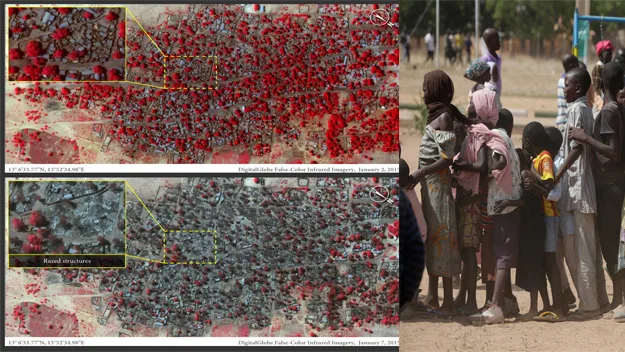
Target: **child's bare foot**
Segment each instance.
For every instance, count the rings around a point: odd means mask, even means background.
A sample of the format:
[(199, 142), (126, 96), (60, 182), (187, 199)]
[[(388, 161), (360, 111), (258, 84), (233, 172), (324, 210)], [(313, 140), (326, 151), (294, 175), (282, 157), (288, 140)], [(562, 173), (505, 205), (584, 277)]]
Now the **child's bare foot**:
[(440, 307), (439, 311), (440, 311), (445, 314), (450, 316), (455, 314), (455, 310), (452, 303), (448, 305), (444, 304)]
[(424, 302), (425, 304), (433, 308), (439, 308), (440, 306), (438, 299), (432, 296), (426, 296)]

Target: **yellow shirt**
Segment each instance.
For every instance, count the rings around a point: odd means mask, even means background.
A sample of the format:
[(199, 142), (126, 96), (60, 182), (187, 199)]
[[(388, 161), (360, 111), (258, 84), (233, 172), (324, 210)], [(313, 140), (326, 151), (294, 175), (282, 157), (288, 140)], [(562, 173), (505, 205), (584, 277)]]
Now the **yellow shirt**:
[[(553, 159), (548, 151), (544, 151), (536, 157), (533, 161), (533, 166), (541, 177), (541, 180), (545, 181), (548, 180), (555, 180)], [(543, 197), (543, 203), (545, 216), (554, 217), (559, 216), (559, 213), (556, 202), (550, 201)]]

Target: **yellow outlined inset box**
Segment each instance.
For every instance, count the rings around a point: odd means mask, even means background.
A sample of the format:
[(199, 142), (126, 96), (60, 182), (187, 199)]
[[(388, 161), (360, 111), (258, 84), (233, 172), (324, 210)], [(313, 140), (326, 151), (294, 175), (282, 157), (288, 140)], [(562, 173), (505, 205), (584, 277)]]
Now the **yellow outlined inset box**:
[(18, 6), (14, 5), (6, 6), (5, 12), (6, 20), (6, 26), (5, 30), (6, 40), (6, 49), (8, 52), (9, 46), (9, 39), (10, 19), (9, 12), (11, 8), (24, 8), (35, 9), (58, 8), (107, 8), (122, 9), (124, 13), (123, 17), (124, 25), (124, 62), (123, 73), (124, 80), (108, 81), (110, 80), (80, 80), (72, 81), (36, 80), (13, 80), (9, 79), (9, 65), (10, 63), (8, 54), (6, 57), (6, 78), (7, 82), (24, 83), (46, 82), (57, 83), (115, 83), (126, 82), (127, 56), (127, 16), (128, 10), (127, 6), (97, 5), (68, 5), (66, 6), (62, 5), (43, 4), (39, 5), (20, 5)]
[[(8, 268), (24, 268), (53, 269), (65, 268), (80, 269), (122, 269), (126, 268), (128, 263), (127, 258), (137, 259), (160, 264), (170, 264), (174, 265), (181, 264), (185, 265), (190, 264), (214, 265), (217, 261), (217, 234), (215, 230), (166, 230), (160, 223), (134, 190), (126, 180), (108, 179), (89, 179), (85, 180), (77, 179), (63, 179), (35, 180), (25, 179), (23, 180), (7, 180), (7, 187), (6, 194), (7, 200), (6, 217), (9, 229), (6, 233), (7, 252), (7, 256), (9, 263)], [(86, 254), (92, 256), (124, 256), (124, 267), (58, 267), (20, 267), (10, 266), (10, 256), (87, 256), (84, 254), (9, 254), (10, 240), (10, 204), (10, 182), (120, 182), (124, 184), (124, 254)], [(154, 220), (162, 232), (162, 260), (157, 260), (127, 254), (128, 244), (127, 238), (128, 228), (127, 213), (128, 203), (128, 189), (132, 192), (140, 203), (145, 209), (150, 217)], [(166, 261), (166, 253), (167, 233), (177, 233), (179, 232), (208, 233), (213, 233), (213, 261), (208, 261), (190, 260), (183, 262), (170, 262)]]
[[(213, 265), (217, 263), (217, 232), (214, 230), (165, 230), (163, 238), (163, 262), (169, 264), (179, 264), (188, 265), (190, 264)], [(199, 233), (203, 235), (209, 233), (213, 233), (213, 260), (209, 262), (210, 261), (202, 261), (195, 259), (189, 259), (183, 262), (179, 261), (175, 262), (169, 261), (169, 263), (166, 259), (166, 245), (168, 240), (166, 235), (169, 233)]]
[[(137, 199), (157, 225), (162, 230), (162, 260), (158, 260), (125, 254), (127, 257), (162, 264), (175, 264), (173, 265), (182, 264), (184, 265), (189, 264), (193, 264), (214, 265), (217, 261), (217, 245), (216, 230), (166, 230), (156, 218), (129, 183), (126, 180), (126, 189), (130, 190), (134, 194)], [(214, 257), (212, 262), (200, 261), (196, 260), (183, 262), (167, 262), (166, 257), (167, 233), (173, 233), (176, 232), (185, 232), (204, 233), (213, 232), (213, 249)]]
[[(7, 54), (5, 60), (6, 66), (6, 73), (7, 81), (18, 83), (27, 83), (46, 82), (74, 84), (85, 83), (126, 83), (140, 85), (146, 87), (161, 89), (178, 90), (210, 90), (217, 89), (219, 81), (218, 76), (218, 57), (207, 55), (194, 56), (176, 55), (166, 55), (156, 43), (152, 36), (148, 33), (135, 16), (129, 9), (128, 6), (83, 5), (66, 6), (60, 5), (23, 5), (19, 6), (7, 6), (5, 15), (7, 19), (5, 31), (7, 47), (8, 49), (10, 20), (8, 13), (10, 8), (57, 8), (61, 7), (76, 8), (124, 8), (124, 14), (125, 33), (124, 40), (124, 65), (123, 80), (115, 81), (104, 80), (64, 81), (28, 81), (8, 80), (9, 58)], [(164, 76), (163, 87), (160, 86), (127, 80), (128, 72), (127, 60), (128, 52), (128, 47), (127, 43), (128, 37), (128, 13), (163, 57)], [(189, 57), (212, 58), (215, 77), (215, 87), (181, 88), (168, 88), (165, 81), (166, 71), (166, 62), (167, 58), (175, 58), (177, 57)]]
[[(8, 223), (8, 228), (6, 240), (7, 246), (7, 250), (8, 268), (28, 268), (51, 269), (58, 269), (62, 268), (73, 269), (125, 269), (127, 265), (126, 251), (127, 241), (127, 221), (126, 217), (127, 199), (127, 183), (125, 180), (95, 179), (82, 180), (78, 179), (62, 179), (40, 180), (13, 180), (7, 179), (7, 188), (6, 192), (7, 202), (6, 218)], [(124, 187), (123, 191), (124, 195), (123, 205), (124, 209), (124, 253), (120, 254), (35, 254), (12, 254), (9, 252), (10, 244), (10, 234), (12, 226), (10, 222), (10, 198), (11, 182), (96, 182), (116, 182), (123, 183)], [(39, 267), (11, 266), (11, 256), (48, 256), (52, 257), (67, 256), (111, 256), (124, 256), (124, 267), (81, 267), (77, 266), (63, 267), (59, 266), (49, 267)]]
[[(210, 90), (217, 89), (219, 83), (218, 72), (218, 57), (211, 55), (199, 55), (195, 56), (191, 55), (165, 55), (163, 59), (164, 75), (164, 88), (171, 90)], [(208, 62), (212, 61), (214, 77), (215, 86), (213, 87), (167, 87), (167, 60), (176, 58), (185, 58), (183, 59), (192, 58), (206, 58)]]

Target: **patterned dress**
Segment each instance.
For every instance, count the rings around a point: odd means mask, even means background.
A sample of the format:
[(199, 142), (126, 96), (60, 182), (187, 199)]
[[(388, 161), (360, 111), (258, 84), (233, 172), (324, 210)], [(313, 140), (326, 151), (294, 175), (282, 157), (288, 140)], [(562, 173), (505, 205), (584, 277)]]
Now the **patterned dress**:
[[(456, 217), (455, 205), (452, 193), (452, 176), (448, 167), (438, 172), (427, 175), (421, 183), (422, 206), (427, 225), (426, 254), (426, 264), (429, 275), (449, 278), (461, 272), (461, 261), (457, 238)], [(447, 131), (438, 131), (427, 125), (420, 148), (419, 163), (419, 168), (430, 165), (442, 158), (450, 160), (454, 157), (455, 133)]]

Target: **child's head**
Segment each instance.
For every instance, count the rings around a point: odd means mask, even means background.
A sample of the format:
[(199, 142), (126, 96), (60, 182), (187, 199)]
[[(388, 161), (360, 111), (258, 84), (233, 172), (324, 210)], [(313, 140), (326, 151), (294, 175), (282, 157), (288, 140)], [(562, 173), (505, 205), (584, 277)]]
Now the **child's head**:
[(548, 140), (548, 144), (547, 149), (550, 154), (554, 156), (559, 153), (560, 148), (563, 142), (563, 136), (558, 128), (551, 126), (553, 127), (547, 127), (545, 130)]
[(528, 152), (535, 157), (543, 151), (547, 149), (548, 143), (548, 138), (544, 126), (538, 122), (534, 121), (527, 124), (523, 130), (522, 139), (522, 148)]
[(615, 98), (619, 91), (623, 89), (624, 83), (624, 71), (623, 67), (620, 63), (612, 61), (606, 64), (602, 71), (602, 83), (604, 94), (609, 91)]
[(405, 160), (400, 158), (399, 161), (399, 184), (401, 188), (405, 188), (408, 182), (408, 179), (410, 175), (410, 169), (408, 165)]
[(472, 62), (465, 72), (464, 77), (474, 82), (483, 84), (484, 83), (490, 81), (491, 77), (490, 68), (488, 64), (483, 60), (477, 59)]
[(605, 64), (611, 61), (612, 59), (613, 52), (613, 48), (612, 43), (608, 40), (604, 40), (599, 42), (596, 44), (596, 53), (600, 60), (602, 62)]
[(454, 84), (450, 77), (442, 70), (434, 70), (424, 74), (423, 89), (423, 98), (426, 105), (438, 102), (450, 104), (454, 95)]
[(571, 103), (580, 98), (586, 96), (588, 90), (591, 84), (591, 78), (589, 73), (585, 69), (579, 68), (570, 70), (565, 77), (565, 84), (564, 91), (566, 98), (567, 103)]
[(496, 103), (496, 94), (493, 90), (483, 89), (474, 92), (471, 97), (472, 103), (474, 107), (478, 118), (483, 124), (492, 129), (496, 126), (499, 116), (498, 109)]
[(577, 68), (581, 65), (577, 57), (569, 53), (563, 56), (561, 60), (562, 60), (562, 63), (565, 73), (569, 72), (572, 69)]
[(504, 129), (507, 133), (509, 137), (511, 136), (513, 127), (514, 125), (514, 119), (512, 113), (507, 109), (500, 109), (498, 112), (498, 120), (496, 126), (498, 128)]
[(484, 31), (484, 32), (482, 37), (487, 47), (490, 52), (494, 52), (500, 50), (501, 45), (498, 31), (493, 28), (489, 28)]

